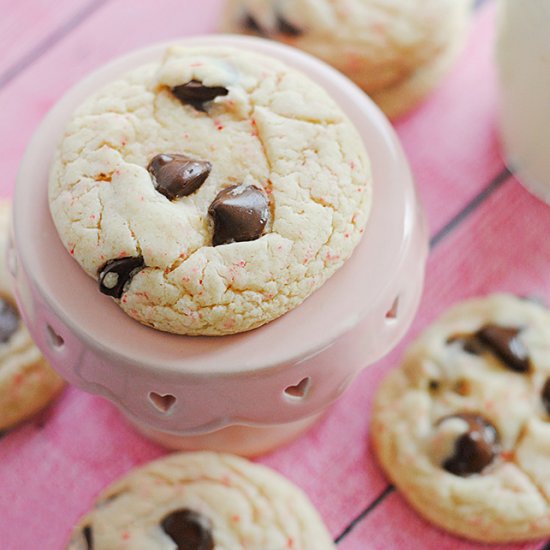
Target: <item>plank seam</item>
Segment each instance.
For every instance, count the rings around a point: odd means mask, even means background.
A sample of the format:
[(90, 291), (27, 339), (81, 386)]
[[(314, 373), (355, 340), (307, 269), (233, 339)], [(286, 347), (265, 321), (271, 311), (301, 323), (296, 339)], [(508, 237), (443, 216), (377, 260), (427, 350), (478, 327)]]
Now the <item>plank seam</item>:
[(503, 170), (492, 179), (490, 183), (469, 202), (437, 232), (433, 236), (430, 241), (430, 245), (432, 249), (436, 247), (448, 236), (456, 229), (490, 197), (496, 192), (512, 177), (512, 173), (505, 167)]
[(14, 80), (52, 48), (62, 41), (69, 34), (99, 9), (112, 0), (93, 0), (71, 18), (47, 36), (0, 75), (0, 91)]
[(334, 541), (338, 545), (346, 536), (350, 534), (355, 527), (367, 516), (373, 511), (391, 494), (395, 491), (394, 485), (388, 485), (378, 496), (375, 500), (368, 505), (360, 514), (353, 519), (347, 527), (343, 530), (341, 534), (336, 537)]

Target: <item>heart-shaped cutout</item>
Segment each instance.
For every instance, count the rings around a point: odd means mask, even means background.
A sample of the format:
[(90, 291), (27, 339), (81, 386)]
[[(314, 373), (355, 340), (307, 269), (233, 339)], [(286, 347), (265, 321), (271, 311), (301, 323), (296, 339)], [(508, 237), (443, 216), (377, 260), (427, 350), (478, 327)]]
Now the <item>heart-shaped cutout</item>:
[(387, 312), (385, 316), (387, 320), (396, 320), (398, 315), (399, 305), (399, 297), (397, 297), (394, 301), (391, 307)]
[(303, 379), (297, 384), (289, 386), (283, 392), (289, 397), (295, 399), (302, 399), (306, 397), (311, 385), (311, 377), (307, 377)]
[(176, 396), (169, 394), (160, 394), (156, 392), (152, 391), (149, 394), (149, 399), (154, 408), (158, 411), (162, 413), (167, 414), (172, 410), (176, 402)]
[(64, 346), (64, 339), (49, 325), (47, 325), (46, 328), (48, 340), (52, 348), (59, 350)]

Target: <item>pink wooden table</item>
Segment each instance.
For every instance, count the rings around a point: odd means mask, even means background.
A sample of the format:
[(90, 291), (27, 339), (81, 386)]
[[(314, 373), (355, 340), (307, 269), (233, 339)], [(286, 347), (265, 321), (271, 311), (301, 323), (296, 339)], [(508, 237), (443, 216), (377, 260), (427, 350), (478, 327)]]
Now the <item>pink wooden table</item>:
[[(320, 510), (341, 550), (388, 549), (449, 549), (482, 548), (443, 534), (419, 518), (388, 483), (372, 458), (368, 436), (370, 408), (374, 392), (382, 376), (396, 364), (407, 342), (450, 304), (465, 297), (500, 290), (540, 296), (550, 301), (550, 238), (550, 210), (527, 193), (505, 169), (500, 158), (496, 130), (496, 89), (492, 55), (494, 0), (487, 0), (478, 8), (467, 48), (454, 70), (426, 103), (396, 125), (412, 165), (431, 225), (433, 251), (429, 263), (425, 293), (419, 314), (407, 340), (385, 360), (365, 371), (324, 420), (300, 440), (260, 460), (300, 484)], [(0, 0), (0, 153), (1, 195), (11, 195), (18, 164), (31, 134), (49, 107), (72, 85), (91, 70), (115, 56), (151, 42), (215, 31), (222, 0), (19, 0)], [(37, 418), (5, 435), (0, 441), (0, 550), (61, 550), (76, 519), (90, 507), (96, 494), (109, 482), (136, 465), (162, 455), (165, 451), (138, 436), (110, 403), (69, 387), (55, 404)], [(501, 548), (550, 549), (544, 542)]]

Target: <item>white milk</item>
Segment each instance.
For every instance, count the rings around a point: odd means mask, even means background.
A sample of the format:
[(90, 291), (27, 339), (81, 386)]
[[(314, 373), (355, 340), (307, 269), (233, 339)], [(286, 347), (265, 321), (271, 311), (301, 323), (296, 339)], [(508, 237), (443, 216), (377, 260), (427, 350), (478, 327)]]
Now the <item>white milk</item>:
[(507, 163), (526, 187), (541, 199), (550, 203), (550, 0), (501, 0), (497, 49), (497, 55), (501, 92), (501, 130)]

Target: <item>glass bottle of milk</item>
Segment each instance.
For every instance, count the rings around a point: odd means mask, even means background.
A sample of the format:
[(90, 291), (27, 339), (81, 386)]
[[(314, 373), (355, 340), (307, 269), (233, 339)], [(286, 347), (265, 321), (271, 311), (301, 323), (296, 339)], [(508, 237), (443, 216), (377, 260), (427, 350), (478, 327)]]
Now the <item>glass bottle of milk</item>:
[(513, 170), (524, 185), (537, 196), (550, 204), (550, 0), (500, 0), (498, 28), (497, 59), (501, 92), (501, 131), (507, 164)]

